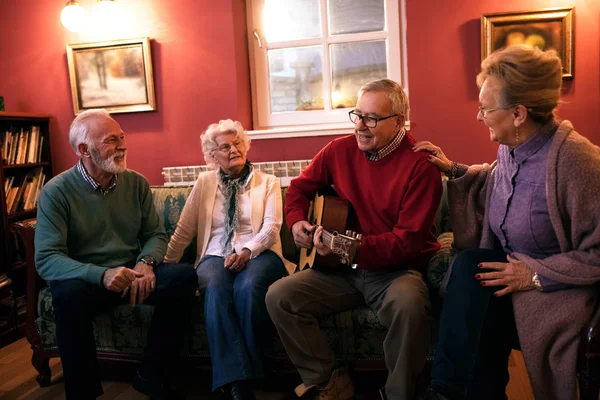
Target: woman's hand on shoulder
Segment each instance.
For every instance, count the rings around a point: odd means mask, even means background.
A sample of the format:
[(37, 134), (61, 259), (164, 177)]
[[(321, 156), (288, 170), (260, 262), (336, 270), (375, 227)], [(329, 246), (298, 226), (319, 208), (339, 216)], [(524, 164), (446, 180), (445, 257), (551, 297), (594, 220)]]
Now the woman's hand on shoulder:
[(224, 267), (237, 272), (241, 271), (245, 266), (251, 255), (250, 250), (244, 247), (240, 253), (234, 253), (227, 257), (224, 262)]
[(479, 281), (482, 286), (506, 286), (493, 294), (498, 297), (518, 291), (527, 291), (535, 288), (532, 280), (534, 273), (528, 265), (508, 255), (507, 256), (507, 262), (484, 262), (479, 264), (479, 268), (493, 270), (489, 272), (476, 273), (475, 278)]
[(429, 161), (437, 167), (441, 172), (446, 173), (450, 171), (453, 163), (449, 160), (441, 149), (437, 146), (428, 141), (420, 141), (415, 144), (412, 149), (415, 152), (422, 151), (426, 151), (430, 153)]

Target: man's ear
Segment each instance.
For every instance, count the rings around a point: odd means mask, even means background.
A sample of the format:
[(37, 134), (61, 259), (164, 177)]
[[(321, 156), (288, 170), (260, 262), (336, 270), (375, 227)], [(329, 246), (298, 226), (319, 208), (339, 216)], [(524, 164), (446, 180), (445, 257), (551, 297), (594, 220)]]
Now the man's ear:
[(397, 118), (397, 131), (401, 130), (404, 127), (405, 123), (405, 116), (400, 114)]
[(88, 145), (84, 143), (81, 143), (78, 145), (78, 149), (82, 157), (88, 157), (90, 156), (88, 148)]

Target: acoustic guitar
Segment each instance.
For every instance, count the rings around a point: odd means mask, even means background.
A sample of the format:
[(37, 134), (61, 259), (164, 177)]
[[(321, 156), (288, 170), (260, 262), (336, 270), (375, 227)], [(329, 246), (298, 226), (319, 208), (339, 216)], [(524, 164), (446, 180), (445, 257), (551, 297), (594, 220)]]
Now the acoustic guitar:
[(313, 202), (312, 201), (307, 221), (314, 227), (313, 231), (319, 226), (323, 226), (322, 242), (334, 252), (326, 257), (319, 254), (314, 246), (308, 249), (302, 248), (300, 254), (300, 259), (299, 264), (300, 270), (307, 268), (313, 268), (321, 270), (338, 270), (350, 267), (354, 269), (358, 266), (351, 263), (355, 255), (360, 246), (362, 235), (346, 229), (347, 222), (350, 208), (350, 203), (346, 200), (334, 196), (317, 193)]

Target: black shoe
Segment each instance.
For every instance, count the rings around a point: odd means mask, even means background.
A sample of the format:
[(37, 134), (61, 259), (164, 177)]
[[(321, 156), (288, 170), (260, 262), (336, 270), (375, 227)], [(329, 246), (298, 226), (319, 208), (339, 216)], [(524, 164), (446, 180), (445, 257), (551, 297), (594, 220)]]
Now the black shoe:
[(243, 381), (236, 381), (219, 388), (222, 400), (256, 400), (254, 394)]
[(158, 374), (154, 374), (142, 373), (138, 370), (133, 380), (132, 385), (135, 390), (150, 397), (151, 400), (177, 400), (185, 398), (180, 393), (170, 388), (165, 379)]

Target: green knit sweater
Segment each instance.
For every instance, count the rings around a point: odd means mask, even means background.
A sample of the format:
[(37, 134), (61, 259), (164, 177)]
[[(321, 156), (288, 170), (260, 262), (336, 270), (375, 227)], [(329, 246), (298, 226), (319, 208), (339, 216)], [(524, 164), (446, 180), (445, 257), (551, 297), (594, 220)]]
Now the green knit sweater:
[(39, 197), (35, 238), (35, 257), (36, 267), (41, 277), (47, 281), (74, 279), (81, 279), (92, 284), (101, 285), (102, 275), (107, 268), (123, 266), (133, 266), (143, 255), (150, 255), (158, 262), (162, 261), (166, 251), (167, 237), (154, 208), (150, 188), (145, 178), (136, 172), (128, 170), (118, 175), (117, 187), (105, 196), (94, 190), (77, 169), (73, 167), (50, 180), (44, 187)]

